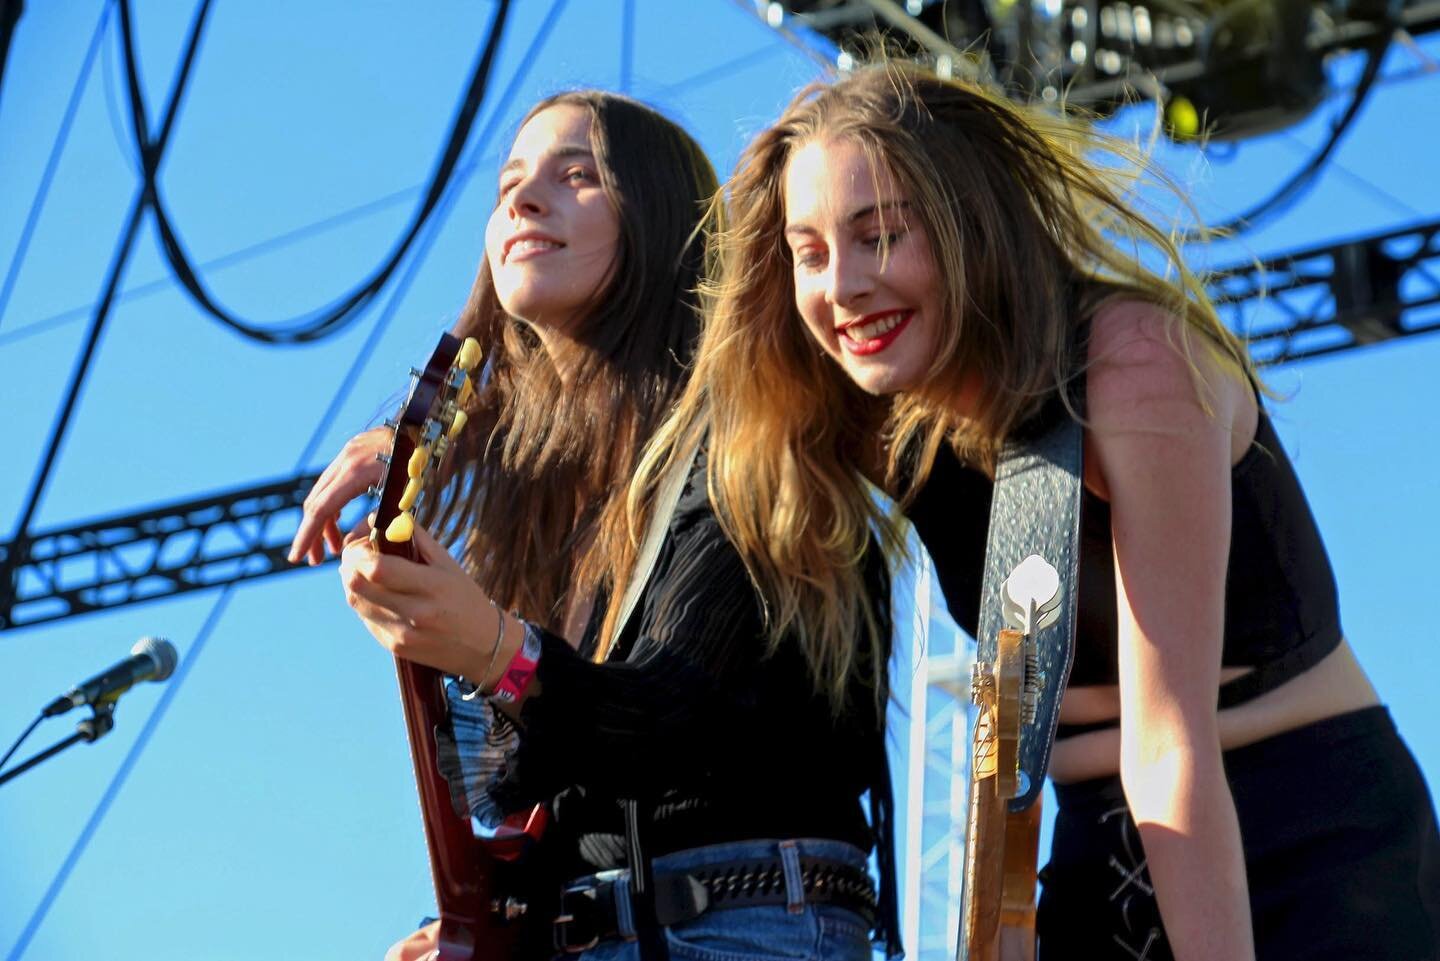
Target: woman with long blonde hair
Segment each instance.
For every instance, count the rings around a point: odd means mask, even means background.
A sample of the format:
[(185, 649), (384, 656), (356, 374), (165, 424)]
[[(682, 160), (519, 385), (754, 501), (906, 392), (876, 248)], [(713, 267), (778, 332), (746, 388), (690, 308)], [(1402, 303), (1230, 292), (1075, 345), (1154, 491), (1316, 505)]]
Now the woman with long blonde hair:
[(730, 222), (718, 238), (720, 265), (693, 377), (647, 462), (652, 476), (703, 433), (710, 438), (708, 481), (718, 515), (767, 600), (770, 631), (803, 636), (835, 678), (843, 677), (848, 638), (875, 620), (857, 562), (873, 529), (894, 550), (900, 525), (869, 492), (867, 477), (893, 494), (931, 553), (950, 609), (962, 626), (975, 631), (994, 464), (1001, 445), (1058, 416), (1084, 424), (1085, 460), (1077, 648), (1050, 769), (1060, 804), (1038, 917), (1041, 958), (1435, 957), (1440, 933), (1440, 842), (1424, 781), (1341, 632), (1333, 575), (1295, 475), (1259, 401), (1265, 393), (1241, 343), (1223, 327), (1174, 243), (1126, 200), (1137, 155), (1057, 115), (1023, 109), (986, 90), (893, 62), (808, 88), (747, 148), (727, 189)]

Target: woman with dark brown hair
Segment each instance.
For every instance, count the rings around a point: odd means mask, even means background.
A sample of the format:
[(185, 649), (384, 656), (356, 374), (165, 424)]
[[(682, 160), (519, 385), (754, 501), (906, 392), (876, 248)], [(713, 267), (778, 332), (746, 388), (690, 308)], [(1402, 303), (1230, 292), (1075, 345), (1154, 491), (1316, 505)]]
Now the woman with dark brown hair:
[[(457, 676), (450, 701), (454, 730), (441, 739), (441, 765), (474, 817), (492, 826), (509, 812), (548, 801), (555, 819), (541, 846), (563, 919), (555, 928), (556, 947), (596, 958), (676, 956), (869, 958), (872, 925), (894, 945), (893, 884), (878, 899), (867, 871), (867, 853), (878, 842), (886, 879), (894, 879), (889, 850), (889, 790), (883, 740), (883, 661), (856, 657), (849, 684), (821, 686), (800, 644), (769, 644), (763, 609), (740, 560), (714, 518), (703, 481), (704, 453), (673, 474), (664, 499), (631, 505), (626, 493), (645, 441), (676, 395), (697, 335), (706, 223), (716, 182), (689, 136), (648, 108), (612, 94), (582, 93), (550, 98), (529, 113), (503, 166), (478, 280), (455, 333), (476, 337), (487, 359), (462, 438), (445, 464), (438, 503), (414, 533), (424, 566), (372, 552), (359, 529), (344, 539), (335, 523), (339, 509), (377, 478), (372, 459), (386, 439), (373, 431), (351, 441), (317, 484), (292, 551), (314, 562), (343, 547), (341, 574), (348, 601), (377, 640), (394, 653)], [(433, 926), (394, 946), (392, 959), (422, 958), (435, 945)], [(871, 551), (866, 587), (880, 597), (886, 590), (884, 563)], [(634, 617), (621, 613), (634, 580)]]
[(1057, 416), (1079, 419), (1086, 440), (1077, 648), (1050, 770), (1060, 805), (1038, 919), (1041, 958), (1422, 958), (1440, 951), (1440, 840), (1424, 780), (1341, 632), (1333, 575), (1299, 484), (1259, 401), (1265, 393), (1242, 344), (1226, 330), (1169, 236), (1134, 211), (1126, 193), (1145, 158), (1059, 115), (1021, 108), (986, 90), (892, 63), (807, 88), (745, 152), (727, 189), (729, 224), (717, 237), (721, 263), (693, 376), (649, 463), (665, 463), (700, 433), (710, 437), (709, 483), (717, 512), (772, 610), (771, 630), (841, 637), (872, 614), (857, 559), (877, 527), (897, 545), (897, 523), (860, 480), (870, 477), (893, 493), (932, 555), (949, 607), (962, 626), (975, 631), (994, 466), (1002, 444)]
[[(419, 518), (440, 541), (459, 545), (463, 563), (494, 602), (558, 631), (583, 624), (599, 581), (604, 541), (618, 534), (626, 487), (641, 450), (680, 385), (700, 327), (694, 291), (704, 271), (704, 219), (717, 182), (704, 153), (685, 132), (644, 105), (612, 94), (583, 90), (545, 99), (527, 114), (500, 180), (500, 198), (486, 233), (487, 254), (453, 333), (478, 340), (484, 358), (484, 385), (469, 408), (467, 425), (439, 470), (437, 508)], [(309, 497), (290, 557), (317, 563), (344, 544), (337, 525), (339, 509), (381, 478), (374, 456), (389, 449), (389, 433), (382, 428), (356, 436), (322, 475)]]

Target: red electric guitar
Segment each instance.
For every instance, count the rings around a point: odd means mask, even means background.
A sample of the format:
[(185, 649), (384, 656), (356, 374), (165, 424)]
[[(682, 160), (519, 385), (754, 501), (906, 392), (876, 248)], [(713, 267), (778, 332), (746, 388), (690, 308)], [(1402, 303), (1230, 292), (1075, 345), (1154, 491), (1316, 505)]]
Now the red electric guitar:
[[(538, 807), (518, 823), (509, 823), (490, 839), (477, 838), (468, 817), (456, 812), (449, 785), (437, 766), (436, 727), (449, 724), (448, 704), (441, 672), (397, 657), (396, 666), (439, 912), (438, 961), (511, 961), (521, 936), (528, 907), (520, 895), (518, 860), (542, 830), (546, 811)], [(412, 541), (414, 508), (425, 493), (426, 482), (465, 423), (464, 407), (475, 391), (473, 378), (480, 362), (479, 344), (444, 334), (423, 370), (414, 371), (408, 397), (395, 423), (395, 436), (371, 533), (371, 543), (381, 553), (419, 560)]]

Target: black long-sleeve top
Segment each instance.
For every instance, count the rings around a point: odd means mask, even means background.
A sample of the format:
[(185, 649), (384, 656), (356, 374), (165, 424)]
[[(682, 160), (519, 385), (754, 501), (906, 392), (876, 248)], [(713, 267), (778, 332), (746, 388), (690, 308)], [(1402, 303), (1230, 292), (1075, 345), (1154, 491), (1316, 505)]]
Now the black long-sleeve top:
[[(837, 714), (816, 686), (799, 645), (786, 639), (770, 651), (758, 594), (736, 549), (725, 536), (706, 496), (702, 454), (687, 481), (637, 610), (606, 663), (593, 662), (598, 617), (577, 651), (557, 636), (541, 631), (540, 693), (525, 701), (517, 735), (492, 794), (500, 809), (518, 809), (537, 802), (551, 802), (559, 838), (546, 843), (572, 845), (577, 873), (622, 866), (627, 862), (621, 800), (638, 800), (648, 817), (642, 845), (650, 858), (676, 850), (745, 839), (803, 837), (837, 839), (877, 853), (882, 869), (881, 935), (894, 941), (891, 796), (882, 722), (873, 692), (860, 680), (852, 683), (845, 709)], [(866, 563), (877, 611), (889, 612), (888, 575), (877, 548)], [(869, 792), (869, 819), (861, 798)], [(863, 663), (855, 677), (868, 677)]]

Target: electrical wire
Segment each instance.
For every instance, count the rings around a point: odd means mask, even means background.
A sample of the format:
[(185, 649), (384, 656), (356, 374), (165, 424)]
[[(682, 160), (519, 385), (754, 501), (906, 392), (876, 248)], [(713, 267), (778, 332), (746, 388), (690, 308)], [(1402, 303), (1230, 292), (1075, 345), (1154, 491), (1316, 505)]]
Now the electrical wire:
[[(25, 539), (61, 447), (87, 374), (100, 340), (126, 264), (132, 251), (145, 208), (146, 191), (142, 188), (136, 195), (114, 252), (102, 295), (96, 306), (89, 332), (73, 367), (65, 398), (57, 415), (11, 542), (13, 548), (0, 565), (0, 585), (12, 586), (15, 568), (24, 562)], [(183, 100), (183, 94), (205, 22), (210, 0), (201, 0), (193, 19), (184, 56), (173, 80), (161, 134), (152, 144), (151, 149), (157, 158), (163, 154), (174, 119)], [(121, 17), (128, 15), (125, 0), (121, 0)]]
[[(1420, 220), (1426, 217), (1424, 212), (1381, 187), (1377, 183), (1332, 159), (1329, 163), (1330, 170), (1336, 175), (1346, 180), (1357, 190), (1367, 195), (1376, 202), (1389, 208), (1396, 213), (1411, 220)], [(1310, 149), (1292, 133), (1285, 133), (1282, 139), (1296, 147), (1297, 151)]]
[[(347, 224), (390, 207), (422, 190), (427, 185), (418, 183), (308, 223), (201, 263), (198, 269), (206, 272), (236, 265)], [(70, 308), (31, 322), (18, 329), (0, 334), (0, 347), (81, 319), (93, 309), (93, 304)], [(566, 5), (564, 0), (551, 7), (524, 56), (525, 67), (518, 72), (496, 102), (502, 105), (513, 102), (520, 82), (529, 74), (529, 67)], [(176, 279), (172, 275), (152, 280), (117, 294), (114, 303), (126, 303), (168, 287)], [(480, 161), (478, 150), (456, 169), (454, 177), (463, 180), (472, 174)], [(501, 114), (497, 109), (476, 139), (478, 143), (490, 140)], [(667, 88), (666, 95), (691, 84), (687, 81), (673, 88)], [(743, 61), (758, 61), (758, 54), (747, 54)], [(715, 79), (708, 70), (703, 83)], [(741, 60), (729, 62), (738, 66)]]
[(619, 61), (619, 92), (628, 95), (632, 94), (635, 53), (635, 21), (636, 15), (635, 0), (622, 0), (621, 23), (621, 43)]
[[(421, 183), (402, 188), (380, 197), (218, 256), (199, 265), (200, 269), (207, 271), (231, 267), (340, 227), (394, 206), (418, 193), (425, 185)], [(32, 321), (16, 329), (0, 334), (0, 347), (83, 318), (93, 309), (93, 303), (63, 310), (55, 314)], [(176, 284), (174, 276), (167, 270), (163, 276), (118, 293), (114, 299), (117, 304), (129, 302)], [(468, 172), (462, 168), (457, 170), (456, 178), (465, 176)]]
[[(505, 88), (495, 100), (496, 106), (477, 138), (476, 145), (467, 161), (458, 169), (459, 184), (463, 184), (478, 169), (484, 147), (491, 140), (503, 118), (505, 106), (515, 102), (520, 86), (528, 76), (532, 66), (539, 61), (538, 55), (567, 6), (569, 0), (558, 0), (551, 7), (536, 31), (529, 47), (518, 61), (519, 65)], [(296, 473), (304, 470), (312, 461), (328, 426), (338, 417), (348, 386), (356, 382), (360, 373), (379, 341), (379, 333), (389, 323), (403, 291), (408, 289), (431, 241), (422, 241), (422, 253), (418, 254), (415, 267), (404, 275), (397, 285), (397, 292), (378, 322), (376, 328), (362, 345), (350, 368), (342, 380), (342, 389), (332, 399), (297, 462)], [(432, 240), (439, 232), (439, 226), (448, 215), (450, 206), (461, 190), (458, 185), (444, 200), (436, 216), (436, 226), (430, 236)]]
[(511, 0), (499, 0), (483, 49), (422, 203), (410, 225), (385, 261), (355, 288), (316, 313), (275, 324), (263, 325), (244, 320), (221, 305), (205, 286), (188, 255), (168, 213), (159, 184), (159, 158), (148, 138), (143, 96), (135, 60), (133, 32), (129, 12), (129, 0), (120, 0), (126, 68), (136, 146), (144, 173), (147, 201), (153, 212), (166, 258), (181, 284), (204, 311), (242, 336), (266, 344), (298, 344), (322, 339), (349, 326), (385, 285), (439, 202), (467, 140), (487, 84), (489, 76), (504, 30)]
[(78, 75), (67, 102), (61, 123), (34, 196), (3, 284), (0, 288), (0, 321), (2, 321), (24, 260), (57, 169), (80, 103), (82, 94), (92, 70), (96, 54), (102, 44), (103, 36), (114, 6), (113, 0), (106, 0), (91, 37)]
[(117, 88), (117, 75), (119, 71), (112, 48), (120, 45), (120, 39), (117, 31), (112, 42), (103, 43), (101, 47), (101, 75), (103, 82), (102, 86), (107, 118), (115, 144), (127, 167), (137, 179), (144, 176), (136, 163), (131, 137), (125, 131), (126, 124), (122, 118), (123, 110)]
[(44, 714), (37, 716), (14, 743), (0, 759), (0, 771), (3, 771), (4, 765), (14, 754), (24, 740), (31, 734), (44, 718)]

